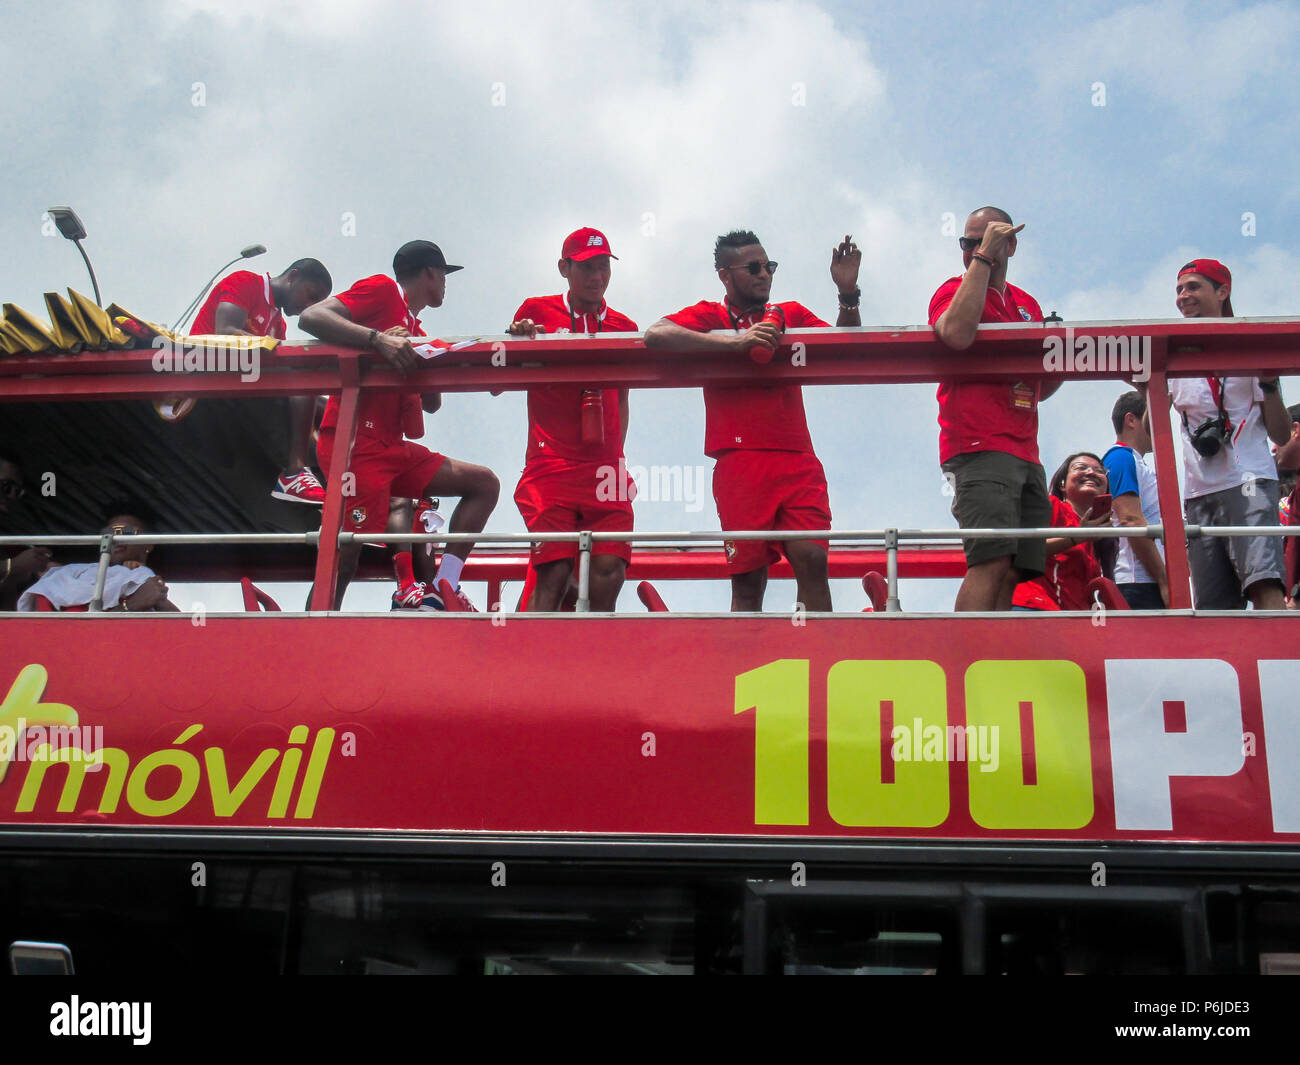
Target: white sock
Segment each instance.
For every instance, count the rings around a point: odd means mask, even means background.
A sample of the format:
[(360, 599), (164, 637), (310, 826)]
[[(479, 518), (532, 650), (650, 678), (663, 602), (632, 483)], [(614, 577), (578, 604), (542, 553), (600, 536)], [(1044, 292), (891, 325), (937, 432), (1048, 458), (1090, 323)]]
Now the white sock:
[(458, 588), (459, 580), (465, 561), (448, 553), (444, 553), (435, 576), (435, 589), (441, 580), (447, 580), (454, 590)]

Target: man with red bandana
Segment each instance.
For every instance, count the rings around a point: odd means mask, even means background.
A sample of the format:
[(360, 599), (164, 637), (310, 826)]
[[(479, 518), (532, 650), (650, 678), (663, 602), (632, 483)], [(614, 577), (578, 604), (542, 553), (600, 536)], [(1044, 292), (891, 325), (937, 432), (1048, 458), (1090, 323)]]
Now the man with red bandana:
[[(943, 380), (938, 386), (940, 463), (954, 494), (952, 510), (961, 528), (1014, 528), (1050, 526), (1052, 511), (1038, 449), (1038, 403), (1060, 387), (1037, 378), (1024, 381)], [(990, 205), (971, 213), (959, 242), (966, 272), (943, 283), (930, 300), (929, 321), (942, 344), (958, 352), (971, 348), (981, 323), (1043, 322), (1042, 312), (1034, 298), (1006, 281), (1008, 260), (1016, 251), (1016, 236), (1025, 226), (1015, 226), (1007, 212)], [(1048, 552), (1043, 539), (968, 540), (963, 543), (968, 567), (954, 606), (957, 611), (1010, 610), (1016, 584), (1043, 574)]]
[[(1293, 422), (1283, 401), (1277, 377), (1176, 378), (1169, 381), (1170, 400), (1181, 421), (1185, 472), (1184, 505), (1188, 525), (1260, 526), (1278, 524), (1279, 480), (1268, 440), (1281, 447), (1291, 440)], [(1189, 540), (1188, 552), (1197, 609), (1244, 609), (1248, 600), (1256, 609), (1284, 609), (1285, 552), (1280, 537), (1199, 537)], [(1176, 285), (1176, 305), (1184, 318), (1232, 318), (1230, 271), (1218, 260), (1196, 259), (1179, 269)]]
[[(333, 281), (321, 261), (311, 258), (298, 259), (278, 276), (261, 275), (245, 270), (235, 271), (216, 284), (200, 309), (188, 333), (194, 336), (223, 335), (263, 336), (284, 340), (286, 335), (285, 315), (298, 316), (308, 307), (330, 296)], [(271, 495), (278, 499), (320, 506), (324, 501), (324, 490), (309, 465), (307, 456), (316, 401), (315, 396), (292, 396), (287, 399), (290, 411), (288, 460)], [(170, 397), (171, 421), (183, 417), (195, 405), (192, 397)]]
[[(419, 410), (435, 413), (441, 405), (441, 395), (363, 390), (358, 404), (356, 437), (348, 471), (355, 476), (354, 493), (345, 499), (343, 530), (365, 534), (385, 531), (392, 497), (411, 499), (457, 495), (461, 500), (450, 518), (449, 533), (482, 531), (498, 499), (499, 483), (491, 470), (440, 455), (404, 438), (423, 432)], [(448, 265), (440, 249), (430, 241), (416, 240), (403, 245), (392, 260), (395, 279), (379, 274), (357, 281), (350, 289), (305, 311), (300, 320), (301, 328), (327, 342), (375, 351), (400, 372), (409, 372), (419, 359), (409, 338), (425, 335), (417, 314), (424, 308), (442, 306), (448, 274), (462, 268)], [(448, 544), (435, 577), (435, 590), (417, 589), (425, 609), (447, 609), (436, 588), (445, 579), (467, 606), (458, 581), (472, 543)], [(327, 471), (332, 458), (340, 398), (332, 396), (326, 409), (318, 442), (318, 457)], [(344, 592), (356, 569), (361, 544), (352, 543), (339, 547), (339, 580), (333, 609), (340, 609)], [(411, 581), (409, 571), (398, 579)]]
[[(630, 484), (625, 473), (624, 447), (628, 423), (628, 390), (563, 384), (534, 387), (528, 391), (529, 428), (526, 464), (514, 496), (529, 532), (632, 531), (633, 525)], [(516, 336), (638, 331), (637, 323), (609, 307), (604, 297), (611, 278), (612, 251), (603, 232), (583, 227), (566, 237), (557, 269), (569, 285), (565, 294), (525, 299), (507, 332)], [(530, 560), (534, 575), (527, 611), (558, 611), (578, 554), (576, 543), (546, 542), (534, 546)], [(590, 603), (593, 611), (613, 611), (625, 577), (631, 549), (627, 542), (596, 541), (593, 546), (590, 575)]]
[[(825, 473), (813, 450), (799, 384), (705, 386), (706, 454), (716, 460), (712, 484), (722, 530), (829, 530), (831, 518)], [(717, 239), (713, 263), (725, 291), (725, 302), (702, 301), (660, 320), (645, 333), (646, 348), (698, 352), (722, 352), (764, 363), (779, 345), (783, 329), (829, 326), (798, 302), (768, 304), (775, 268), (753, 231), (733, 231)], [(831, 611), (827, 541), (804, 540), (726, 541), (725, 548), (731, 579), (733, 612), (761, 611), (769, 567), (783, 552), (791, 564), (798, 587), (798, 603), (808, 611)], [(860, 326), (858, 276), (861, 253), (848, 236), (832, 253), (831, 274), (840, 296), (836, 326)]]

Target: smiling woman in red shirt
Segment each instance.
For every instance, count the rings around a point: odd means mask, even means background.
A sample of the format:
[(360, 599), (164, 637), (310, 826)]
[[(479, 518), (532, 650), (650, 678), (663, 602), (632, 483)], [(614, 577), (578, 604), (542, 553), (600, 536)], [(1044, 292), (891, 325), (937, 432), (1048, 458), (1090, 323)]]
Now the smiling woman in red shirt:
[[(1048, 558), (1044, 574), (1016, 586), (1013, 596), (1013, 608), (1021, 610), (1090, 610), (1088, 587), (1092, 580), (1103, 575), (1096, 548), (1097, 541), (1061, 537), (1049, 539), (1046, 544)], [(1097, 501), (1107, 493), (1108, 481), (1103, 461), (1093, 453), (1081, 452), (1069, 455), (1056, 472), (1051, 483), (1052, 525), (1056, 527), (1099, 527), (1110, 523), (1109, 497)]]

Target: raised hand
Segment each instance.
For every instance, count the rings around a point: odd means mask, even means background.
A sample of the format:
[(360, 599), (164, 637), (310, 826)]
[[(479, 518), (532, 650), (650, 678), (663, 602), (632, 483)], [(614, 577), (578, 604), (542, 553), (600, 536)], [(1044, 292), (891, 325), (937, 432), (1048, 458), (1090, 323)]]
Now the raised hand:
[(833, 252), (830, 269), (832, 278), (840, 292), (850, 293), (857, 287), (857, 283), (862, 253), (848, 234), (844, 239)]

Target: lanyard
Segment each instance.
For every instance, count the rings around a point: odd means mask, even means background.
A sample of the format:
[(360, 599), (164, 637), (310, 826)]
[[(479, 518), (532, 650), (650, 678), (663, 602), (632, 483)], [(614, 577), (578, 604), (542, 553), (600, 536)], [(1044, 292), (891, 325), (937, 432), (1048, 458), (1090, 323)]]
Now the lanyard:
[[(743, 327), (748, 328), (754, 324), (754, 314), (760, 313), (756, 311), (752, 311), (740, 316), (737, 315), (728, 301), (724, 305), (733, 329), (738, 332), (742, 331), (742, 324), (747, 318), (750, 324)], [(766, 304), (760, 311), (766, 312)]]
[[(569, 301), (568, 293), (564, 292), (562, 298), (565, 308), (568, 312), (571, 324), (571, 332), (575, 334), (579, 332), (577, 326), (575, 313)], [(596, 322), (596, 330), (588, 330), (584, 328), (583, 332), (600, 332), (603, 326), (603, 322), (608, 311), (607, 303), (603, 303), (600, 311), (595, 314)], [(589, 315), (587, 311), (582, 313), (584, 327)]]
[(1224, 406), (1224, 394), (1226, 390), (1226, 383), (1217, 378), (1210, 377), (1206, 379), (1219, 413), (1224, 419), (1226, 433), (1231, 434), (1232, 430), (1232, 425)]

